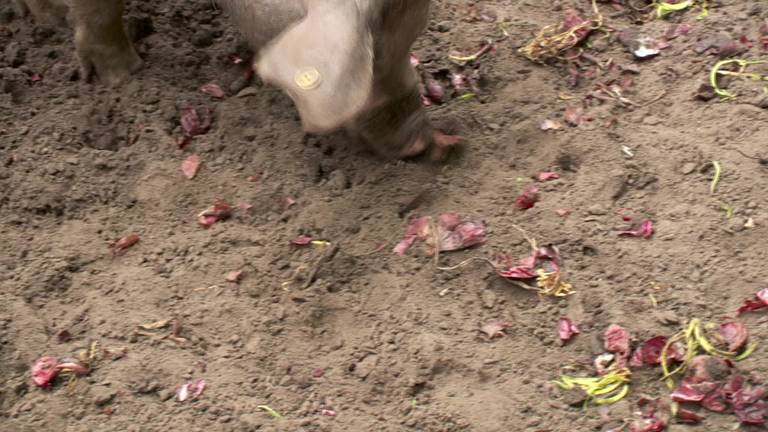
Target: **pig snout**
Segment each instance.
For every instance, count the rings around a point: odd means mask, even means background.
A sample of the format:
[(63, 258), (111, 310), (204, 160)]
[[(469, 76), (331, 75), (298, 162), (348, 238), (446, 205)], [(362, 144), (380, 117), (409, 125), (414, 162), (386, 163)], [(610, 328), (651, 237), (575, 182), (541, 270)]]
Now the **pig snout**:
[(391, 99), (377, 107), (365, 111), (346, 128), (354, 139), (358, 139), (382, 156), (389, 158), (406, 158), (418, 156), (427, 151), (433, 144), (433, 128), (421, 103), (418, 88), (414, 86), (411, 90)]

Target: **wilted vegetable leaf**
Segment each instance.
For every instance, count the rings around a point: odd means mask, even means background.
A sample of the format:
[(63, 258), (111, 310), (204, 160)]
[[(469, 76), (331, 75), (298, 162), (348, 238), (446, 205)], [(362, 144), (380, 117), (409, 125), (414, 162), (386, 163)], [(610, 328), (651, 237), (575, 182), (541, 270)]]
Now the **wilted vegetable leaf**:
[(198, 223), (205, 228), (208, 228), (217, 222), (225, 220), (231, 216), (232, 210), (230, 206), (225, 202), (221, 200), (218, 200), (210, 207), (198, 214)]
[(630, 336), (629, 332), (619, 325), (611, 324), (606, 330), (603, 337), (604, 349), (608, 352), (614, 353), (616, 356), (616, 361), (619, 368), (623, 368), (625, 366), (630, 354)]
[(564, 120), (569, 124), (573, 126), (577, 126), (585, 121), (583, 108), (579, 107), (572, 106), (568, 106), (565, 110), (564, 116)]
[(739, 351), (746, 343), (748, 335), (746, 327), (744, 324), (734, 319), (728, 319), (719, 326), (719, 334), (727, 345), (728, 351), (735, 352)]
[[(640, 366), (644, 365), (655, 366), (661, 364), (661, 354), (663, 349), (667, 342), (667, 337), (663, 336), (656, 336), (645, 341), (634, 353), (630, 362), (632, 366)], [(672, 344), (667, 353), (668, 360), (684, 361), (684, 348), (678, 344)]]
[(573, 337), (580, 332), (577, 326), (573, 323), (571, 319), (567, 318), (561, 318), (558, 322), (558, 335), (563, 346), (566, 343)]
[(206, 380), (202, 379), (199, 379), (188, 382), (177, 389), (176, 394), (178, 401), (183, 402), (189, 399), (195, 399), (199, 397), (203, 392), (206, 388), (207, 384)]
[(676, 415), (677, 420), (683, 423), (688, 423), (690, 424), (699, 423), (704, 420), (704, 416), (701, 415), (694, 411), (682, 408), (678, 408)]
[(32, 367), (31, 372), (33, 382), (39, 387), (44, 388), (49, 388), (58, 374), (56, 367), (58, 364), (58, 359), (54, 357), (41, 357), (36, 361)]
[(764, 288), (755, 294), (754, 298), (745, 300), (744, 304), (738, 309), (737, 313), (739, 314), (750, 311), (754, 311), (766, 308), (768, 307), (768, 288)]
[(184, 175), (189, 179), (193, 179), (196, 175), (199, 169), (201, 163), (201, 159), (198, 155), (194, 154), (189, 156), (183, 161), (181, 165), (181, 169)]
[(218, 98), (223, 98), (225, 95), (225, 93), (219, 85), (213, 82), (201, 86), (200, 91), (213, 97)]
[(190, 107), (186, 107), (182, 109), (180, 118), (181, 126), (185, 136), (192, 137), (206, 133), (210, 127), (211, 123), (210, 111), (206, 108), (202, 109), (199, 113), (195, 108)]
[(654, 232), (653, 222), (650, 220), (645, 220), (639, 225), (631, 229), (618, 232), (618, 235), (622, 236), (641, 237), (646, 239), (650, 239), (653, 236)]
[(310, 236), (304, 235), (303, 235), (289, 241), (291, 244), (299, 246), (304, 246), (308, 245), (312, 242), (314, 238)]
[(556, 172), (542, 172), (536, 175), (536, 179), (541, 182), (558, 179), (560, 178), (560, 174)]
[(523, 191), (515, 200), (515, 203), (518, 209), (524, 210), (532, 208), (539, 199), (539, 188), (534, 186), (530, 186)]
[(417, 240), (424, 241), (429, 248), (429, 254), (433, 255), (437, 251), (454, 251), (474, 246), (485, 242), (486, 228), (484, 223), (461, 218), (458, 214), (451, 212), (441, 214), (438, 218), (438, 222), (435, 226), (437, 232), (433, 232), (432, 225), (432, 218), (428, 216), (414, 219), (410, 222), (403, 237), (392, 251), (399, 255), (403, 255)]
[(504, 330), (510, 326), (510, 324), (506, 322), (498, 320), (491, 320), (481, 326), (480, 331), (486, 335), (487, 335), (489, 339), (493, 339), (497, 337), (503, 337), (505, 334)]

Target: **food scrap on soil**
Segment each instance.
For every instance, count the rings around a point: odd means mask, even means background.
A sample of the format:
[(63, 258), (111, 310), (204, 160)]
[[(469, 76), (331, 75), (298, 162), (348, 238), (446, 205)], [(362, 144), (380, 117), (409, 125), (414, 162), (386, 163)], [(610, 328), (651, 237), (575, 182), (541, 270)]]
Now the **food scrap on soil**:
[(201, 92), (209, 95), (215, 98), (222, 98), (225, 96), (225, 92), (222, 89), (217, 83), (212, 82), (202, 86), (200, 89)]
[(183, 134), (182, 138), (178, 143), (178, 147), (182, 148), (191, 141), (193, 137), (204, 134), (208, 131), (211, 125), (211, 114), (209, 108), (204, 108), (199, 111), (192, 107), (186, 107), (181, 110), (180, 121)]
[(184, 175), (189, 179), (193, 179), (196, 175), (199, 169), (201, 163), (201, 159), (198, 155), (194, 154), (189, 156), (183, 161), (181, 165), (181, 169)]
[(517, 230), (521, 232), (531, 247), (531, 254), (515, 263), (511, 257), (505, 254), (498, 255), (503, 267), (496, 272), (502, 277), (513, 280), (525, 280), (536, 279), (539, 295), (563, 297), (573, 293), (572, 284), (562, 281), (561, 259), (558, 248), (553, 245), (538, 247), (536, 240), (528, 235), (524, 230), (515, 226)]
[(486, 228), (483, 222), (464, 218), (453, 212), (449, 212), (439, 215), (436, 225), (430, 216), (414, 218), (409, 224), (403, 237), (393, 250), (394, 254), (403, 255), (417, 240), (425, 242), (427, 249), (427, 254), (431, 256), (439, 252), (460, 250), (484, 243), (486, 239)]
[(737, 310), (737, 314), (741, 314), (745, 312), (761, 310), (762, 309), (768, 308), (768, 288), (764, 288), (755, 294), (753, 298), (745, 300), (742, 306)]
[(231, 206), (222, 200), (218, 200), (210, 207), (198, 214), (198, 224), (205, 228), (209, 228), (216, 223), (227, 219), (231, 216), (232, 212)]
[(652, 220), (645, 220), (638, 225), (628, 230), (619, 231), (617, 235), (624, 236), (637, 237), (641, 237), (646, 239), (650, 239), (654, 233), (654, 228)]
[(202, 394), (206, 387), (207, 383), (205, 379), (196, 379), (185, 384), (179, 387), (176, 392), (176, 397), (179, 402), (183, 402), (187, 400), (193, 400), (198, 398)]
[(619, 325), (611, 324), (606, 330), (603, 336), (604, 350), (615, 355), (614, 359), (616, 367), (621, 368), (625, 368), (629, 359), (630, 353), (630, 335), (628, 331)]
[(232, 271), (228, 273), (227, 274), (225, 278), (226, 281), (232, 283), (239, 283), (242, 279), (244, 275), (244, 271)]
[[(634, 352), (630, 360), (630, 366), (634, 367), (645, 366), (656, 366), (661, 364), (661, 355), (667, 341), (667, 337), (663, 336), (655, 336), (645, 341)], [(681, 344), (677, 343), (670, 347), (667, 357), (669, 360), (680, 361), (684, 361), (685, 349)]]
[(90, 372), (90, 368), (78, 361), (73, 359), (64, 359), (60, 360), (55, 357), (44, 356), (36, 360), (31, 369), (31, 373), (32, 379), (35, 385), (41, 388), (51, 388), (54, 380), (61, 373), (68, 373), (77, 376), (85, 375)]
[(560, 380), (555, 382), (561, 389), (566, 390), (581, 389), (584, 393), (584, 404), (585, 406), (591, 402), (600, 405), (610, 404), (615, 403), (624, 398), (629, 392), (629, 385), (631, 374), (630, 369), (625, 369), (612, 370), (601, 376), (595, 377), (575, 377), (567, 375), (561, 375)]
[(560, 174), (556, 172), (540, 172), (542, 173), (538, 173), (535, 177), (537, 181), (543, 182), (551, 180), (559, 179), (560, 178)]
[(488, 338), (489, 340), (498, 337), (503, 337), (505, 334), (505, 330), (511, 325), (505, 321), (497, 320), (491, 320), (483, 324), (480, 328), (480, 332), (484, 333)]
[(140, 241), (139, 235), (134, 233), (125, 236), (114, 242), (111, 246), (112, 254), (117, 255), (121, 254), (127, 249), (131, 247)]
[[(695, 365), (693, 360), (698, 354), (703, 353), (722, 359), (726, 359), (730, 361), (739, 361), (749, 356), (757, 348), (755, 344), (747, 345), (747, 330), (741, 323), (733, 319), (727, 319), (719, 326), (710, 325), (704, 326), (699, 319), (692, 319), (688, 325), (682, 330), (668, 339), (661, 353), (661, 364), (667, 384), (671, 388), (675, 387), (674, 377), (683, 374)], [(685, 356), (678, 366), (672, 369), (672, 362), (677, 356), (673, 354), (677, 349), (672, 346), (680, 341), (685, 347)], [(711, 331), (717, 328), (717, 334)]]
[(534, 186), (530, 186), (523, 191), (515, 200), (515, 204), (518, 209), (525, 210), (532, 208), (539, 199), (539, 188)]
[(577, 334), (581, 333), (578, 328), (571, 319), (567, 318), (562, 318), (558, 320), (558, 336), (562, 345), (564, 345), (572, 338)]
[(569, 51), (575, 48), (589, 36), (593, 31), (603, 26), (603, 18), (598, 9), (595, 0), (592, 1), (594, 18), (590, 19), (582, 19), (574, 10), (567, 11), (561, 23), (544, 27), (539, 32), (528, 44), (519, 49), (519, 52), (533, 62), (542, 62), (552, 59), (559, 59), (569, 56)]

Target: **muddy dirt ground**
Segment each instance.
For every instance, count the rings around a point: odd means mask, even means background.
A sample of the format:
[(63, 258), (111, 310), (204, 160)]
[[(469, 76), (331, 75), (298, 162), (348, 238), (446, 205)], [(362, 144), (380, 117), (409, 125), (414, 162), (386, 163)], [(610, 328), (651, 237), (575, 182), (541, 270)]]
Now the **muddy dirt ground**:
[[(712, 1), (710, 18), (698, 22), (696, 9), (639, 25), (599, 2), (609, 25), (660, 35), (672, 21), (693, 25), (656, 58), (637, 63), (617, 42), (603, 46), (596, 56), (638, 68), (626, 108), (612, 100), (586, 107), (589, 122), (552, 131), (539, 128), (544, 119), (562, 120), (566, 106), (577, 105), (601, 77), (589, 78), (572, 88), (565, 67), (533, 64), (516, 52), (541, 26), (557, 22), (570, 6), (589, 16), (588, 1), (457, 1), (435, 1), (430, 27), (413, 48), (427, 72), (459, 71), (447, 55), (473, 52), (490, 36), (497, 48), (479, 61), (482, 95), (429, 108), (433, 119), (466, 137), (466, 148), (443, 165), (381, 161), (341, 135), (305, 136), (291, 101), (276, 89), (246, 80), (230, 54), (247, 55), (236, 31), (210, 1), (127, 1), (130, 27), (146, 66), (127, 86), (112, 90), (79, 80), (69, 31), (17, 16), (6, 0), (0, 4), (0, 255), (0, 420), (3, 430), (28, 431), (364, 431), (606, 431), (631, 418), (641, 395), (667, 395), (657, 369), (636, 370), (629, 397), (605, 410), (572, 406), (550, 383), (566, 365), (589, 364), (601, 350), (599, 338), (610, 323), (626, 326), (637, 340), (675, 332), (689, 319), (715, 320), (730, 313), (768, 282), (768, 168), (738, 153), (767, 155), (768, 113), (759, 106), (760, 85), (741, 85), (737, 100), (704, 102), (693, 97), (717, 58), (695, 50), (696, 43), (720, 33), (753, 39), (768, 10), (763, 1)], [(487, 222), (488, 243), (472, 249), (440, 255), (441, 266), (454, 265), (470, 257), (525, 256), (530, 248), (513, 225), (559, 247), (574, 294), (566, 298), (542, 298), (504, 280), (481, 262), (443, 272), (417, 247), (401, 258), (390, 251), (412, 215), (433, 215), (452, 210)], [(72, 356), (98, 342), (93, 371), (70, 387), (60, 381), (50, 390), (35, 388), (28, 368), (41, 355)], [(744, 316), (758, 349), (737, 367), (768, 379), (768, 335), (763, 314)], [(180, 108), (209, 106), (215, 119), (210, 131), (178, 150)], [(196, 224), (196, 215), (217, 199), (253, 206), (206, 230)], [(516, 209), (514, 199), (540, 171), (559, 171), (561, 179), (540, 184), (540, 201), (528, 211)], [(619, 237), (615, 232), (628, 226), (620, 214), (653, 219), (657, 234), (650, 240)], [(726, 430), (736, 425), (734, 416), (710, 414), (700, 426), (669, 425), (668, 430)], [(176, 387), (194, 378), (206, 378), (208, 387), (198, 399), (181, 403), (174, 399)], [(577, 321), (582, 333), (566, 346), (559, 345), (554, 326), (562, 315)], [(506, 336), (489, 340), (477, 330), (492, 318), (510, 323)], [(197, 178), (186, 180), (178, 166), (193, 152), (204, 160)], [(305, 234), (331, 241), (333, 249), (290, 246), (289, 240)], [(141, 242), (115, 257), (109, 244), (128, 233), (139, 233)], [(170, 319), (180, 324), (175, 342), (170, 327), (136, 334), (137, 326)], [(218, 101), (197, 90), (213, 80), (229, 94)], [(723, 167), (716, 193), (710, 193), (713, 159)], [(226, 273), (243, 270), (240, 284), (225, 282)], [(266, 404), (284, 416), (276, 420), (259, 407)], [(758, 43), (744, 57), (765, 56)], [(508, 37), (502, 37), (499, 22), (507, 22)]]

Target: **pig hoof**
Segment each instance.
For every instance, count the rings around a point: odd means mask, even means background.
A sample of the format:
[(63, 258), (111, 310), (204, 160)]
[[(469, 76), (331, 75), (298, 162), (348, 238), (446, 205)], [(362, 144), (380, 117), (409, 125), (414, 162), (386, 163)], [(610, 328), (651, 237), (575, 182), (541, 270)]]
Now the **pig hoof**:
[(143, 61), (138, 55), (126, 37), (122, 42), (109, 45), (99, 41), (95, 42), (89, 38), (76, 35), (76, 42), (78, 58), (81, 66), (82, 78), (87, 81), (92, 81), (96, 75), (103, 84), (110, 86), (118, 85), (128, 80), (131, 74), (139, 70), (143, 65)]

